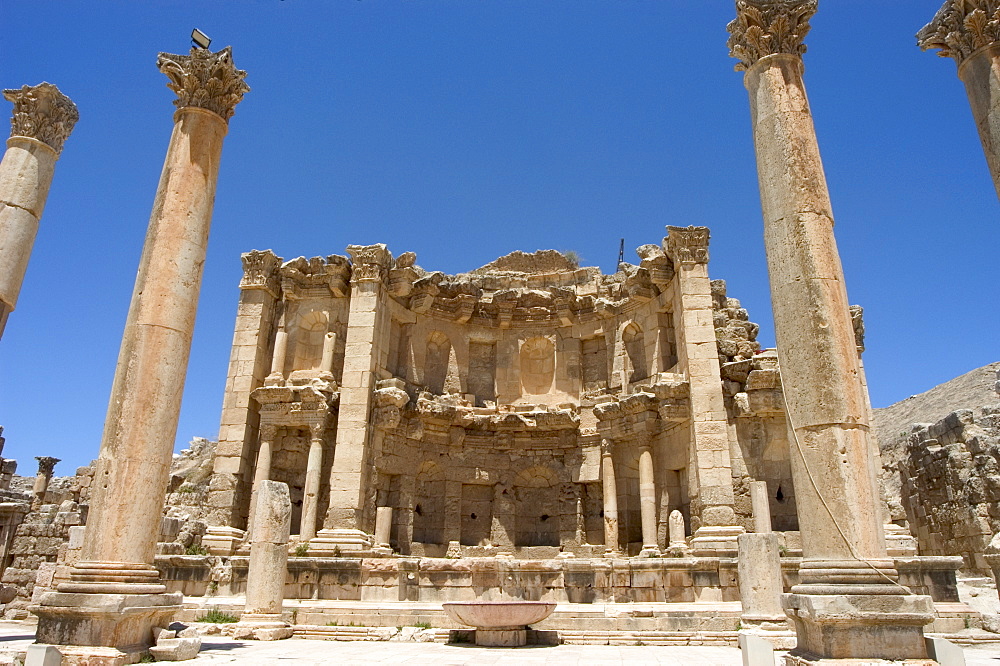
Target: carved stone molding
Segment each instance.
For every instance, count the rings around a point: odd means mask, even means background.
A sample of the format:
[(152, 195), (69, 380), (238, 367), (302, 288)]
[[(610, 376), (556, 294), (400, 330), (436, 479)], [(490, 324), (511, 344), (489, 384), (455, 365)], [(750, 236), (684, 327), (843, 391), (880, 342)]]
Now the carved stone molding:
[(54, 466), (61, 460), (57, 458), (45, 456), (35, 457), (38, 462), (38, 476), (45, 476), (49, 477), (53, 474)]
[(214, 54), (206, 49), (193, 48), (188, 56), (163, 53), (158, 54), (157, 66), (170, 80), (167, 86), (178, 95), (174, 103), (177, 108), (196, 107), (211, 111), (227, 121), (234, 115), (235, 107), (250, 88), (245, 82), (246, 72), (235, 68), (232, 57), (231, 47), (227, 47)]
[(244, 274), (240, 284), (240, 289), (263, 289), (268, 291), (274, 296), (278, 294), (279, 280), (279, 269), (282, 260), (270, 250), (260, 251), (254, 250), (241, 255)]
[(954, 58), (959, 65), (976, 50), (1000, 42), (1000, 0), (947, 0), (931, 22), (917, 34), (918, 45), (924, 50), (938, 48), (940, 56)]
[(352, 282), (372, 281), (380, 281), (384, 282), (387, 278), (387, 273), (393, 262), (392, 256), (384, 244), (376, 244), (367, 246), (349, 245), (346, 250), (350, 254), (353, 267)]
[(856, 345), (859, 353), (864, 352), (865, 348), (864, 340), (865, 336), (865, 329), (863, 317), (864, 310), (862, 306), (858, 305), (851, 305), (849, 308), (852, 320), (852, 324), (854, 332)]
[(730, 37), (727, 43), (731, 57), (737, 58), (741, 62), (734, 68), (738, 71), (747, 70), (764, 57), (780, 53), (800, 56), (807, 51), (803, 41), (810, 29), (809, 19), (817, 12), (818, 0), (736, 0), (737, 18), (727, 26)]
[(53, 84), (44, 82), (34, 86), (23, 86), (19, 89), (8, 89), (3, 91), (3, 97), (15, 105), (11, 122), (11, 136), (23, 136), (41, 141), (60, 153), (67, 139), (79, 118), (78, 110), (74, 103)]
[(674, 263), (683, 265), (698, 264), (706, 264), (709, 259), (708, 248), (710, 235), (708, 227), (681, 227), (667, 226), (668, 235), (665, 240), (667, 253)]
[(308, 259), (301, 257), (291, 260), (282, 265), (280, 269), (281, 287), (283, 298), (293, 300), (309, 297), (323, 297), (331, 294), (336, 297), (345, 297), (349, 292), (348, 286), (351, 274), (351, 267), (346, 257), (330, 254), (327, 258), (315, 257)]

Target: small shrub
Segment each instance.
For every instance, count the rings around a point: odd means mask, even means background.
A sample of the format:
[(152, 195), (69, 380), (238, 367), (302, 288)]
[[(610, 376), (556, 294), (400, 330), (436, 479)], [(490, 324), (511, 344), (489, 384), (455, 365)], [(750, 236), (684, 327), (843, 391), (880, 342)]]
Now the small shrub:
[(141, 656), (138, 663), (155, 663), (155, 658), (150, 654), (146, 653)]
[(780, 557), (781, 556), (787, 556), (789, 551), (787, 547), (783, 544), (779, 544), (778, 549)]
[(211, 609), (204, 614), (204, 615), (197, 619), (198, 622), (203, 622), (217, 624), (225, 624), (238, 622), (239, 618), (235, 616), (217, 609)]
[(430, 629), (432, 625), (428, 622), (417, 622), (410, 625), (412, 626), (421, 629)]
[(307, 557), (309, 550), (309, 545), (306, 541), (302, 543), (298, 544), (294, 550), (294, 557)]
[(210, 555), (210, 552), (203, 546), (199, 544), (192, 544), (186, 548), (185, 555)]
[(175, 492), (178, 493), (193, 493), (197, 491), (194, 486), (188, 483), (184, 483), (177, 488)]

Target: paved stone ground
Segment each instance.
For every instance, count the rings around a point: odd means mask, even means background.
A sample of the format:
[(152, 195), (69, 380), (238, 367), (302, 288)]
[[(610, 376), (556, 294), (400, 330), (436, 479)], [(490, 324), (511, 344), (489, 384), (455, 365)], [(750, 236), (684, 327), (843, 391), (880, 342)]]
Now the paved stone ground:
[[(480, 665), (515, 666), (549, 665), (612, 666), (665, 665), (676, 666), (741, 666), (739, 649), (718, 647), (579, 646), (574, 645), (516, 648), (479, 648), (475, 646), (401, 642), (349, 642), (294, 639), (272, 642), (237, 641), (225, 637), (206, 636), (202, 651), (197, 659), (185, 662), (191, 664), (242, 664), (257, 666), (323, 665), (358, 666), (389, 664), (431, 664), (438, 666)], [(11, 663), (10, 658), (17, 649), (24, 650), (34, 639), (34, 626), (28, 623), (0, 622), (0, 664)], [(965, 649), (966, 666), (1000, 666), (1000, 643)]]

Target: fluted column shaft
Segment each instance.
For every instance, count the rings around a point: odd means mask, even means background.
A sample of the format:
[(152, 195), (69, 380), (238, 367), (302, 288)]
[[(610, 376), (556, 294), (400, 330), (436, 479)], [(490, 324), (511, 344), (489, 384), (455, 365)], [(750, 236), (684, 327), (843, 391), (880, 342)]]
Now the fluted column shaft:
[[(206, 251), (223, 140), (228, 130), (227, 120), (246, 87), (232, 63), (228, 50), (215, 54), (192, 51), (192, 56), (160, 56), (160, 68), (176, 82), (172, 87), (180, 97), (174, 125), (149, 224), (124, 333), (97, 465), (89, 518), (80, 561), (73, 569), (73, 583), (60, 585), (60, 590), (82, 592), (110, 590), (143, 593), (163, 592), (152, 564), (170, 467)], [(193, 85), (199, 78), (209, 93), (218, 93), (219, 75), (229, 76), (231, 97), (214, 110), (186, 104), (206, 102)]]
[(9, 313), (15, 308), (54, 173), (55, 165), (64, 143), (79, 117), (75, 105), (52, 84), (44, 83), (35, 86), (25, 86), (20, 89), (3, 91), (4, 97), (15, 104), (11, 136), (7, 142), (7, 149), (0, 163), (0, 336), (2, 336)]

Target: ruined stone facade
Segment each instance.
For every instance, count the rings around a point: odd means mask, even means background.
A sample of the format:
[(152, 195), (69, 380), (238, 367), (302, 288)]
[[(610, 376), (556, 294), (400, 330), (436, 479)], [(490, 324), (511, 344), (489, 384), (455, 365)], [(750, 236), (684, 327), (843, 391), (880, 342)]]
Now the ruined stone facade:
[(912, 532), (918, 540), (921, 555), (962, 555), (965, 572), (991, 576), (991, 568), (986, 559), (987, 548), (993, 536), (1000, 532), (1000, 404), (993, 407), (959, 410), (932, 424), (915, 424), (904, 442), (905, 451), (896, 464), (885, 472), (897, 476), (901, 484), (900, 499)]
[[(391, 507), (390, 545), (397, 554), (433, 556), (509, 553), (522, 557), (550, 557), (560, 552), (592, 557), (613, 550), (636, 555), (645, 544), (666, 552), (670, 512), (681, 511), (696, 551), (735, 552), (735, 535), (752, 525), (747, 481), (767, 481), (776, 530), (797, 530), (777, 358), (756, 343), (757, 328), (737, 299), (727, 297), (725, 282), (707, 277), (709, 229), (671, 227), (663, 243), (639, 247), (639, 265), (623, 264), (613, 276), (577, 266), (558, 252), (513, 253), (475, 271), (452, 276), (419, 268), (412, 252), (395, 257), (382, 245), (348, 247), (349, 255), (282, 260), (268, 251), (247, 253), (218, 447), (208, 495), (210, 528), (205, 543), (214, 554), (229, 555), (239, 547), (250, 517), (253, 485), (265, 479), (287, 482), (293, 504), (292, 531), (316, 553), (370, 553), (375, 524), (377, 507)], [(652, 458), (645, 479), (640, 462), (644, 454)], [(614, 499), (606, 496), (608, 475), (613, 475)]]

